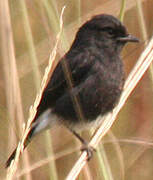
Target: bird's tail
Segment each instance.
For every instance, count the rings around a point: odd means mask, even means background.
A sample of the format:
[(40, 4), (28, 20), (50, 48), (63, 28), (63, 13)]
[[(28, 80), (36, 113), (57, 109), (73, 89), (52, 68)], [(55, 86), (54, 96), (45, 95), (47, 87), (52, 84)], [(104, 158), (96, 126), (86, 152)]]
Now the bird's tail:
[[(37, 116), (36, 115), (35, 121), (33, 121), (31, 129), (25, 140), (24, 145), (24, 149), (25, 149), (35, 135), (40, 133), (42, 131), (49, 128), (50, 127), (58, 121), (58, 117), (55, 115), (51, 113), (51, 109), (48, 109), (42, 113), (39, 117)], [(17, 148), (16, 148), (10, 156), (7, 161), (5, 166), (6, 168), (9, 167), (12, 161), (13, 160), (14, 160), (16, 154)], [(49, 117), (51, 116), (52, 118)]]
[[(35, 127), (34, 127), (30, 130), (29, 135), (28, 133), (26, 140), (25, 138), (24, 146), (24, 150), (26, 148), (29, 143), (30, 143), (33, 136), (33, 133), (35, 129)], [(17, 148), (15, 148), (15, 149), (9, 157), (7, 161), (6, 160), (5, 168), (7, 168), (12, 164), (10, 163), (14, 160), (17, 150)]]

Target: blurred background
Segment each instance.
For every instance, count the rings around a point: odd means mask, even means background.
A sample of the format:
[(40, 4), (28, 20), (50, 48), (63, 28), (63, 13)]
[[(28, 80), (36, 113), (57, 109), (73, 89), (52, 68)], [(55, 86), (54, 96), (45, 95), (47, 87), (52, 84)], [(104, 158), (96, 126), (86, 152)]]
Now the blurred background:
[[(13, 0), (0, 1), (0, 101), (0, 179), (5, 179), (7, 171), (3, 168), (6, 160), (17, 144), (22, 134), (23, 124), (27, 121), (30, 106), (32, 105), (39, 90), (41, 81), (51, 53), (56, 41), (56, 36), (59, 31), (59, 17), (62, 8), (65, 4), (66, 8), (63, 16), (64, 30), (57, 53), (57, 60), (68, 50), (72, 42), (79, 27), (86, 21), (94, 15), (102, 13), (111, 14), (121, 19), (128, 29), (129, 32), (142, 40), (139, 44), (128, 44), (124, 49), (122, 55), (124, 62), (127, 76), (134, 66), (153, 33), (153, 0), (93, 0), (81, 0), (70, 1), (62, 0), (45, 0), (41, 1), (37, 0), (23, 0), (21, 1)], [(80, 180), (135, 180), (137, 177), (140, 180), (151, 180), (153, 176), (153, 84), (153, 70), (150, 68), (136, 87), (118, 116), (117, 119), (109, 132), (102, 140), (94, 156), (81, 172), (78, 178)], [(31, 142), (27, 149), (22, 155), (19, 161), (18, 168), (14, 179), (39, 180), (45, 179), (48, 180), (64, 180), (79, 156), (80, 144), (68, 130), (60, 127), (55, 127), (38, 136)], [(83, 132), (83, 137), (90, 140), (89, 132)]]

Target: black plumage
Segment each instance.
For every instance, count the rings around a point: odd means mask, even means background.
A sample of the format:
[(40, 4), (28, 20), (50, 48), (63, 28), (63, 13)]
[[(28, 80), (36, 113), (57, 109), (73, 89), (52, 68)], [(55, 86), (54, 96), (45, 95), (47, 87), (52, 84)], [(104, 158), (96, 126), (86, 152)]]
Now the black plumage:
[[(103, 116), (107, 113), (113, 110), (120, 97), (124, 83), (124, 70), (122, 61), (120, 57), (120, 53), (124, 45), (128, 42), (137, 42), (138, 39), (128, 34), (128, 33), (124, 25), (116, 18), (110, 15), (103, 14), (95, 16), (84, 24), (79, 30), (73, 43), (70, 49), (60, 61), (56, 68), (43, 93), (41, 101), (37, 109), (37, 113), (32, 125), (32, 127), (25, 143), (25, 148), (34, 135), (50, 126), (52, 126), (53, 122), (64, 125), (77, 135), (76, 131), (81, 128), (87, 127), (90, 123), (94, 122), (99, 115)], [(8, 167), (15, 154), (15, 150), (14, 153), (7, 162)]]

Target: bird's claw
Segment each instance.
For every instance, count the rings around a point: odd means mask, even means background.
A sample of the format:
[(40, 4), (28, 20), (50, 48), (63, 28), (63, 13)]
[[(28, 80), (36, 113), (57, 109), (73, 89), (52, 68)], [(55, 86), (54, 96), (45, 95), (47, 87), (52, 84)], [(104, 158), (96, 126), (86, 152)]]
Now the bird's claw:
[(82, 148), (81, 149), (82, 152), (86, 151), (87, 155), (87, 161), (88, 161), (92, 158), (93, 154), (93, 152), (96, 152), (96, 149), (93, 147), (87, 144), (84, 144)]

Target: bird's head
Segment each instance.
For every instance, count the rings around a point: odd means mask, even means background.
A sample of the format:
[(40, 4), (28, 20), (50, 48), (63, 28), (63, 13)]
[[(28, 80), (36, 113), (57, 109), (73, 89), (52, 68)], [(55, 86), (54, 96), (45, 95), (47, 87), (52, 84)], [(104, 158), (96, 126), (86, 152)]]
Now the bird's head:
[(102, 14), (103, 15), (98, 15), (93, 17), (93, 18), (82, 25), (78, 32), (76, 37), (77, 43), (80, 43), (80, 45), (84, 43), (88, 43), (86, 44), (89, 45), (89, 43), (98, 43), (96, 44), (100, 47), (102, 45), (106, 48), (112, 48), (112, 50), (121, 51), (122, 47), (128, 42), (139, 42), (139, 40), (135, 37), (129, 34), (126, 29), (124, 25), (116, 18), (115, 17), (110, 15)]

